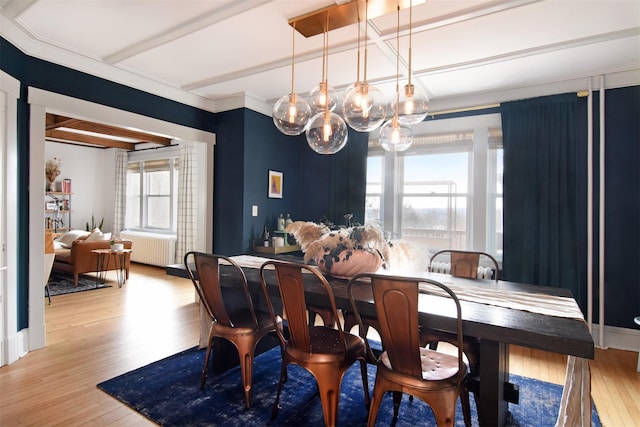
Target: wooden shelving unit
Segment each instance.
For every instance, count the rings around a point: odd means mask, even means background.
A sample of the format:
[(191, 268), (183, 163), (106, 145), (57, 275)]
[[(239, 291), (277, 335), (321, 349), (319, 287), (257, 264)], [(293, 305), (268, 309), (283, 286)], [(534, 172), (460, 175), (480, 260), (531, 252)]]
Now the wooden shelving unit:
[[(66, 192), (51, 192), (47, 191), (45, 194), (45, 231), (51, 231), (55, 233), (64, 232), (70, 230), (70, 223), (72, 210), (70, 209), (71, 205), (71, 195), (74, 193)], [(51, 204), (58, 206), (51, 209)]]

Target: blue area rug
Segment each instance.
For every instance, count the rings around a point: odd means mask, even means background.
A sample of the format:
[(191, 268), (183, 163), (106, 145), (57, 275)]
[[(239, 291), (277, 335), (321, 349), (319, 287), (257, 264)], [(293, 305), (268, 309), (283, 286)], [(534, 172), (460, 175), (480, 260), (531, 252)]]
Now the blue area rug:
[(53, 270), (50, 275), (48, 283), (50, 294), (52, 296), (60, 295), (110, 287), (112, 286), (101, 283), (96, 284), (96, 280), (95, 277), (86, 275), (79, 275), (77, 287), (74, 283), (72, 275)]
[[(193, 348), (101, 383), (98, 387), (158, 424), (165, 426), (251, 426), (258, 425), (285, 426), (323, 426), (322, 408), (313, 377), (307, 371), (290, 364), (288, 380), (284, 385), (281, 400), (281, 408), (275, 421), (269, 424), (272, 406), (275, 399), (280, 369), (280, 353), (277, 347), (255, 358), (252, 394), (252, 405), (249, 410), (244, 408), (244, 396), (238, 367), (218, 375), (209, 375), (204, 390), (198, 388), (205, 351)], [(562, 392), (561, 386), (519, 376), (511, 375), (510, 380), (520, 386), (520, 405), (509, 404), (510, 415), (506, 423), (510, 426), (554, 426), (559, 408)], [(339, 426), (365, 426), (367, 418), (359, 366), (356, 362), (347, 372), (342, 384), (338, 421)], [(397, 426), (436, 425), (430, 407), (416, 398), (412, 402), (405, 395), (401, 404)], [(394, 407), (389, 393), (382, 402), (376, 425), (390, 425)], [(369, 365), (369, 385), (371, 392), (375, 379), (375, 366)], [(455, 426), (464, 426), (459, 401)], [(472, 396), (471, 401), (473, 425), (477, 425), (476, 407)], [(593, 426), (601, 426), (594, 407)]]

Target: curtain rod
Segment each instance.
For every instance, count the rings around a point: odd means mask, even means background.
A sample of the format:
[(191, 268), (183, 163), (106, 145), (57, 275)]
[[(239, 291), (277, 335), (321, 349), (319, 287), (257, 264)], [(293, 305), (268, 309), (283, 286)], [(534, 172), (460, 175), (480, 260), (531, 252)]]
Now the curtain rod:
[(150, 150), (156, 150), (170, 147), (175, 148), (179, 148), (179, 144), (172, 144), (168, 145), (164, 145), (156, 147), (150, 147), (138, 149), (128, 150), (128, 152), (138, 152)]
[[(449, 114), (468, 112), (501, 107), (501, 103), (495, 103), (493, 104), (488, 104), (468, 107), (464, 107), (453, 109), (436, 111), (434, 112), (428, 113), (428, 116), (435, 116)], [(585, 97), (589, 95), (589, 90), (582, 90), (575, 93), (579, 97)]]

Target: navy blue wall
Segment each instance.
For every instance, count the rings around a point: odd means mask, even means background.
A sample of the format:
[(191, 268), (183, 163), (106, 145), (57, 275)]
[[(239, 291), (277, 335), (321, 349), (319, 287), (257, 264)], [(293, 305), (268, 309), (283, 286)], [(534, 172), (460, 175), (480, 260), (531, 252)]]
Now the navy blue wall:
[[(283, 135), (275, 127), (271, 118), (247, 109), (218, 113), (216, 128), (217, 147), (215, 160), (214, 235), (214, 252), (229, 254), (251, 253), (254, 240), (260, 239), (265, 224), (271, 232), (276, 226), (277, 217), (281, 214), (291, 214), (292, 219), (317, 221), (324, 215), (334, 223), (343, 224), (343, 214), (352, 212), (358, 220), (363, 221), (366, 177), (367, 134), (350, 132), (347, 145), (336, 155), (329, 156), (317, 154), (309, 148), (304, 135), (293, 137)], [(281, 199), (268, 197), (268, 170), (283, 172), (283, 195)], [(258, 205), (258, 217), (252, 217), (252, 208)]]
[[(28, 243), (29, 239), (27, 178), (29, 174), (29, 107), (27, 101), (27, 87), (30, 86), (198, 129), (216, 133), (216, 142), (214, 166), (214, 251), (228, 255), (251, 252), (252, 240), (259, 237), (264, 223), (273, 229), (278, 215), (290, 213), (294, 219), (317, 219), (324, 214), (333, 219), (333, 210), (338, 209), (340, 216), (347, 212), (342, 208), (360, 203), (360, 218), (364, 212), (364, 185), (359, 187), (359, 195), (355, 197), (356, 191), (345, 193), (335, 192), (328, 183), (334, 183), (331, 174), (336, 165), (331, 156), (321, 156), (311, 151), (304, 136), (288, 137), (278, 132), (272, 122), (271, 118), (244, 108), (216, 114), (202, 110), (26, 55), (0, 36), (0, 69), (21, 81), (21, 96), (18, 107), (19, 174), (25, 178), (25, 185), (18, 190), (19, 215), (18, 236), (19, 248), (18, 285), (18, 329), (28, 328)], [(366, 134), (352, 135), (344, 153), (357, 149), (359, 160), (340, 172), (341, 180), (353, 174), (354, 179), (346, 178), (347, 183), (364, 182), (364, 169), (366, 165)], [(269, 199), (267, 192), (268, 173), (269, 169), (284, 172), (283, 199)], [(334, 196), (343, 195), (354, 198), (348, 201), (331, 201)], [(251, 205), (259, 205), (259, 217), (251, 217)]]

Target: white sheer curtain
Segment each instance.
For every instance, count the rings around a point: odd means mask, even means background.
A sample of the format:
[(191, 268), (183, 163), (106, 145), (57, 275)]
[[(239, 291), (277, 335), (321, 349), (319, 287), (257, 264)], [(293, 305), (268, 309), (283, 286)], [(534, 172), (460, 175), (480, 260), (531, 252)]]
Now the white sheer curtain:
[(125, 229), (126, 207), (126, 178), (127, 170), (128, 154), (126, 150), (119, 149), (116, 153), (115, 158), (116, 167), (115, 178), (115, 192), (114, 215), (112, 235), (118, 237), (119, 237), (121, 231)]
[(197, 172), (196, 143), (192, 142), (180, 142), (179, 158), (177, 211), (177, 232), (176, 263), (182, 263), (184, 254), (195, 249), (197, 225)]

